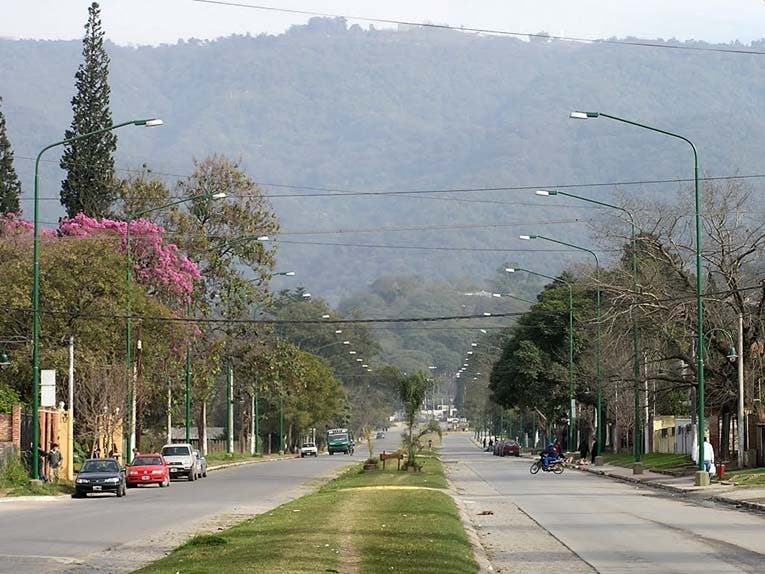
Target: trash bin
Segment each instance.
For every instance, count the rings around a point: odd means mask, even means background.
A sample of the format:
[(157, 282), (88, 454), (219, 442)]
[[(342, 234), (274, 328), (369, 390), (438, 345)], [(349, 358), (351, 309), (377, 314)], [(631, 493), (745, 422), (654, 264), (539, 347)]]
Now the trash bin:
[(722, 479), (724, 478), (725, 470), (725, 464), (723, 463), (719, 463), (716, 467), (717, 475), (718, 479)]

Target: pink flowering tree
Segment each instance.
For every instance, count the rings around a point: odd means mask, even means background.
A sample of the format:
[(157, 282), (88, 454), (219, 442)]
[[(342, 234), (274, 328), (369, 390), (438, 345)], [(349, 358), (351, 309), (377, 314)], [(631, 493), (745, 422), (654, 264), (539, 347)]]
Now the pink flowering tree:
[[(186, 302), (192, 293), (195, 281), (201, 278), (198, 266), (179, 251), (177, 246), (164, 240), (164, 227), (143, 219), (130, 221), (130, 246), (135, 281), (145, 286), (153, 293), (167, 299), (174, 299)], [(112, 234), (119, 238), (119, 248), (123, 254), (126, 248), (128, 222), (108, 219), (96, 219), (81, 213), (72, 218), (61, 220), (60, 233), (65, 237), (76, 237), (81, 238)]]

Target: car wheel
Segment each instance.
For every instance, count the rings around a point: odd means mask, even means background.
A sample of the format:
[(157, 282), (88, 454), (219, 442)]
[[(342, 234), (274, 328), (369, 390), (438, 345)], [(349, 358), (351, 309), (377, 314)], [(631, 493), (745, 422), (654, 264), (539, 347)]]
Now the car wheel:
[(125, 487), (118, 487), (117, 491), (116, 492), (116, 496), (119, 498), (125, 496), (126, 492), (126, 491)]
[(127, 483), (126, 486), (128, 488), (133, 488), (137, 486), (135, 483)]
[(303, 454), (302, 452), (300, 455), (301, 458), (304, 458), (305, 456), (304, 452)]
[(329, 455), (333, 455), (335, 453), (333, 451), (329, 451)]
[(515, 454), (515, 457), (520, 457), (520, 453), (519, 452)]

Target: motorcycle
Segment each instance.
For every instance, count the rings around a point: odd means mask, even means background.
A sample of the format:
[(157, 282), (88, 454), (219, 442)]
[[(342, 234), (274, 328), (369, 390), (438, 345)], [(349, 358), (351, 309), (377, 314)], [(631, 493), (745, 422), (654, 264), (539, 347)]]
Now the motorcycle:
[(552, 472), (555, 474), (561, 474), (564, 472), (565, 464), (565, 460), (562, 458), (558, 458), (545, 462), (545, 457), (543, 456), (537, 461), (533, 462), (530, 468), (530, 473), (533, 475), (537, 474), (541, 469), (545, 472)]

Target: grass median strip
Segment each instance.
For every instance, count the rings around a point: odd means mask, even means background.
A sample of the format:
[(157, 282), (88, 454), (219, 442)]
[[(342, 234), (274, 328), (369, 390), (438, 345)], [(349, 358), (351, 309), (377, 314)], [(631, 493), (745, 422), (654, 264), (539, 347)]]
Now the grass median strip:
[(278, 574), (334, 572), (341, 574), (373, 574), (387, 572), (430, 574), (448, 572), (452, 574), (474, 574), (477, 570), (470, 544), (463, 529), (457, 509), (448, 493), (441, 463), (436, 458), (427, 458), (422, 473), (401, 472), (394, 468), (364, 473), (355, 467), (315, 492), (220, 533), (195, 537), (166, 557), (140, 570), (140, 574), (274, 573)]

